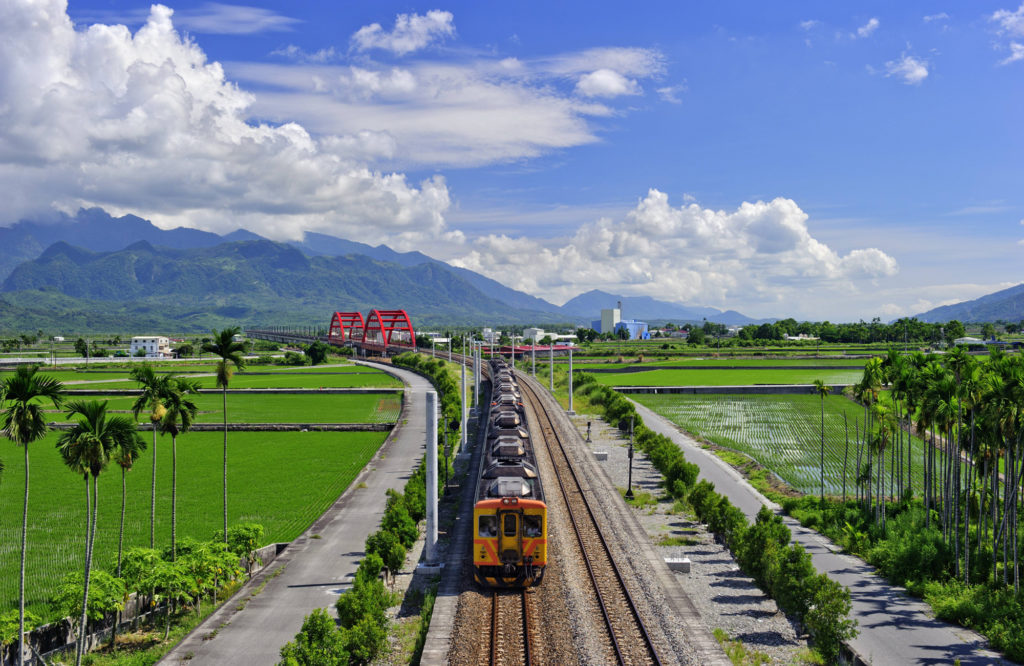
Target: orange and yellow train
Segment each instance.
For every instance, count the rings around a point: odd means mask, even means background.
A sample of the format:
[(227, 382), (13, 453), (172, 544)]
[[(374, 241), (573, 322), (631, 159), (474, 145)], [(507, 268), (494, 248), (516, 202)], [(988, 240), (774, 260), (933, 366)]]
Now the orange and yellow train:
[(491, 366), (492, 395), (485, 435), (485, 448), (481, 462), (474, 513), (473, 562), (476, 581), (483, 586), (505, 588), (526, 587), (541, 584), (547, 561), (547, 508), (523, 405), (514, 373), (503, 361), (492, 361)]

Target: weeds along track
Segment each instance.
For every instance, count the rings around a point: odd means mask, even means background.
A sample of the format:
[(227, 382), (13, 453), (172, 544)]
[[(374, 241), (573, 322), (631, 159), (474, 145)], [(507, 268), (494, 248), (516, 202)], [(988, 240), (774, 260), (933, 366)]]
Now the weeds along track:
[(610, 549), (574, 469), (564, 443), (545, 406), (529, 383), (524, 381), (519, 383), (523, 397), (535, 416), (532, 422), (535, 428), (533, 441), (537, 447), (542, 441), (546, 444), (553, 471), (558, 481), (559, 493), (548, 492), (549, 510), (556, 493), (563, 500), (575, 537), (574, 545), (563, 556), (578, 557), (587, 570), (593, 596), (601, 612), (606, 633), (601, 639), (607, 651), (607, 663), (632, 664), (661, 664), (657, 652), (642, 618), (625, 583), (623, 576), (612, 557)]

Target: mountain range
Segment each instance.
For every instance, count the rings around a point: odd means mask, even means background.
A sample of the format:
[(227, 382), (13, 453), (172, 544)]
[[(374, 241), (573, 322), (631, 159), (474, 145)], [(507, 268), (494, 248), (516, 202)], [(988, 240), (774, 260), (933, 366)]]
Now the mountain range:
[(510, 288), (481, 274), (445, 263), (418, 252), (398, 252), (384, 245), (374, 246), (309, 231), (301, 241), (280, 244), (243, 229), (224, 235), (187, 228), (164, 230), (137, 216), (113, 217), (96, 207), (46, 221), (25, 220), (0, 231), (0, 245), (6, 249), (0, 261), (0, 331), (61, 327), (66, 330), (105, 331), (146, 328), (189, 331), (236, 324), (322, 324), (331, 310), (367, 310), (374, 308), (407, 308), (418, 325), (433, 326), (483, 324), (586, 324), (622, 300), (624, 317), (657, 321), (713, 321), (742, 324), (756, 322), (737, 312), (679, 305), (646, 297), (622, 297), (595, 290), (580, 295), (561, 306)]
[(970, 301), (939, 307), (915, 316), (920, 320), (926, 322), (945, 322), (955, 319), (965, 323), (1005, 321), (1015, 323), (1024, 320), (1024, 284), (1020, 284)]

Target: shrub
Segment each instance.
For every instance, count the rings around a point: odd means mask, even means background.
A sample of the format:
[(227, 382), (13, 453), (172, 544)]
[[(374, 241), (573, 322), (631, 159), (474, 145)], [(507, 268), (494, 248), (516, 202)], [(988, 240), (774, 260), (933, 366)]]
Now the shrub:
[(411, 517), (402, 496), (391, 488), (387, 492), (388, 497), (384, 515), (382, 521), (382, 529), (392, 532), (406, 549), (412, 547), (418, 536), (417, 523)]
[(828, 663), (835, 663), (840, 653), (842, 643), (856, 636), (858, 632), (856, 628), (857, 622), (848, 618), (851, 607), (849, 590), (822, 574), (816, 576), (812, 584), (813, 596), (804, 620), (812, 637), (815, 647)]
[(879, 541), (868, 553), (868, 561), (875, 565), (892, 582), (899, 585), (942, 578), (952, 558), (949, 545), (944, 542), (941, 531), (935, 526), (925, 528), (924, 512), (912, 510), (903, 512), (888, 521), (885, 538)]
[(383, 529), (375, 532), (367, 538), (365, 548), (367, 555), (376, 554), (381, 558), (383, 565), (392, 571), (398, 571), (403, 565), (406, 553), (406, 549), (394, 533)]
[(349, 656), (346, 646), (345, 636), (341, 633), (325, 609), (315, 609), (311, 614), (305, 617), (301, 630), (295, 637), (294, 642), (289, 642), (280, 649), (281, 665), (294, 666), (341, 666), (349, 663)]
[(811, 603), (817, 576), (809, 555), (800, 544), (794, 543), (781, 549), (768, 568), (768, 580), (772, 595), (781, 609), (786, 612), (794, 615), (801, 620), (805, 617)]
[(387, 639), (387, 632), (384, 625), (376, 623), (369, 618), (364, 618), (345, 632), (345, 644), (353, 664), (369, 664), (383, 650)]

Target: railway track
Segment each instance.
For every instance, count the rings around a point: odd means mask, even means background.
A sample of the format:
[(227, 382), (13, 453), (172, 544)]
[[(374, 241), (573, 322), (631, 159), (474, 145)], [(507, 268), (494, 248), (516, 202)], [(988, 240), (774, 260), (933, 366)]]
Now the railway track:
[(609, 656), (621, 664), (661, 664), (653, 642), (611, 553), (610, 549), (568, 456), (565, 445), (546, 408), (529, 384), (524, 381), (519, 383), (523, 395), (536, 417), (534, 421), (541, 429), (564, 502), (575, 534), (580, 554), (588, 572), (594, 595), (603, 617)]
[(517, 591), (494, 591), (492, 598), (491, 625), (491, 640), (489, 662), (492, 666), (514, 666), (532, 664), (534, 659), (533, 645), (535, 644), (532, 593), (526, 590)]

